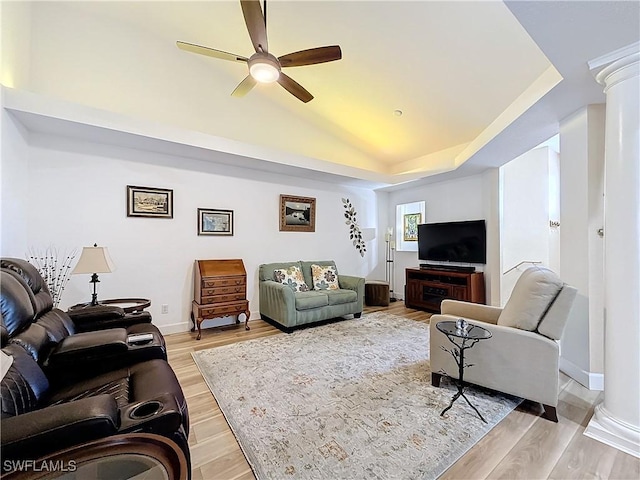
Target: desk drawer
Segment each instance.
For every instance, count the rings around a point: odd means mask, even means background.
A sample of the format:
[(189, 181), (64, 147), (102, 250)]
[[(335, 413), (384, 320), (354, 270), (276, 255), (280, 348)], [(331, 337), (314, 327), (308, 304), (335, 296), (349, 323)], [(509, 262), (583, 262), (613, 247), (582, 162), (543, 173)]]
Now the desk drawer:
[[(245, 285), (246, 281), (245, 277), (241, 276), (236, 276), (232, 277), (206, 278), (202, 279), (202, 288), (205, 289), (220, 287)], [(204, 291), (202, 295), (205, 295)]]
[(236, 285), (234, 286), (222, 286), (210, 288), (204, 288), (201, 293), (202, 297), (201, 303), (213, 303), (204, 300), (205, 297), (209, 297), (218, 295), (237, 294), (241, 294), (244, 296), (246, 292), (246, 285)]
[(206, 304), (215, 304), (236, 301), (241, 300), (245, 300), (246, 296), (244, 290), (239, 293), (232, 293), (221, 295), (203, 296), (201, 300), (201, 304), (205, 305)]
[(241, 301), (237, 302), (215, 305), (216, 306), (199, 306), (199, 312), (200, 316), (204, 318), (213, 317), (211, 318), (232, 315), (233, 315), (245, 312), (248, 308), (248, 301)]

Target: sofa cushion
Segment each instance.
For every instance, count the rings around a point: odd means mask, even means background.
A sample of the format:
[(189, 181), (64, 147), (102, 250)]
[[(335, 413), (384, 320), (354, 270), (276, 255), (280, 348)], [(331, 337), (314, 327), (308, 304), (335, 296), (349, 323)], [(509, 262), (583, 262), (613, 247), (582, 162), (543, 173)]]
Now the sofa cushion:
[(342, 289), (338, 289), (336, 290), (329, 290), (325, 291), (328, 297), (328, 301), (329, 305), (336, 305), (354, 302), (356, 302), (358, 297), (357, 292), (352, 290)]
[(297, 266), (291, 266), (287, 268), (275, 269), (274, 272), (274, 281), (287, 285), (292, 288), (294, 292), (307, 292), (309, 289), (304, 279), (301, 269)]
[(339, 290), (339, 285), (336, 267), (331, 265), (323, 266), (313, 264), (311, 267), (313, 282), (313, 290)]
[(288, 268), (292, 266), (297, 266), (302, 269), (302, 267), (299, 261), (294, 262), (280, 262), (264, 264), (261, 264), (259, 268), (259, 281), (274, 281), (274, 271), (277, 269), (284, 269)]
[(301, 268), (305, 279), (308, 285), (313, 286), (313, 277), (311, 267), (312, 265), (327, 266), (333, 266), (338, 272), (335, 262), (332, 260), (317, 260), (313, 261), (300, 261)]
[(516, 283), (509, 299), (498, 319), (497, 324), (531, 331), (535, 331), (548, 308), (562, 288), (563, 284), (559, 277), (551, 270), (541, 267), (531, 267), (524, 271)]
[(299, 292), (295, 294), (295, 302), (296, 310), (305, 310), (327, 306), (329, 304), (327, 292), (313, 291), (307, 291), (305, 292)]

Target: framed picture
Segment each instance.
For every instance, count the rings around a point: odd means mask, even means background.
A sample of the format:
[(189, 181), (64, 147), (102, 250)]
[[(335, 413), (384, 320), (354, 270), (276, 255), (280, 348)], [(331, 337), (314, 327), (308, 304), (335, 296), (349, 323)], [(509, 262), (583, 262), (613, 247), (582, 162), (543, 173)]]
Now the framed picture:
[(280, 231), (315, 232), (316, 198), (291, 196), (289, 195), (280, 195)]
[(233, 210), (226, 210), (206, 209), (198, 208), (198, 235), (222, 235), (233, 236)]
[(127, 217), (146, 217), (173, 218), (173, 190), (167, 189), (149, 187), (127, 186)]
[(410, 214), (405, 214), (403, 224), (403, 237), (404, 241), (418, 241), (418, 226), (422, 221), (422, 213), (412, 213)]

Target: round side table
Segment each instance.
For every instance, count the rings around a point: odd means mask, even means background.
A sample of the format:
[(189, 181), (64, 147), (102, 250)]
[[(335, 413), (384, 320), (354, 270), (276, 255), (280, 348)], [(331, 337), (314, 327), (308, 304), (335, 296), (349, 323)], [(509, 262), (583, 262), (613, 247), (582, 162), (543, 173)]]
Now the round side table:
[(478, 410), (470, 401), (464, 393), (465, 386), (464, 379), (464, 370), (466, 366), (464, 360), (464, 354), (467, 349), (471, 348), (480, 341), (488, 339), (492, 337), (492, 333), (488, 330), (478, 325), (466, 323), (466, 327), (461, 328), (456, 321), (442, 321), (435, 324), (436, 328), (445, 335), (450, 342), (454, 345), (453, 349), (447, 350), (453, 357), (458, 367), (457, 393), (452, 398), (448, 406), (441, 412), (440, 416), (443, 416), (453, 405), (458, 398), (463, 397), (469, 405), (478, 415), (483, 422), (487, 423)]

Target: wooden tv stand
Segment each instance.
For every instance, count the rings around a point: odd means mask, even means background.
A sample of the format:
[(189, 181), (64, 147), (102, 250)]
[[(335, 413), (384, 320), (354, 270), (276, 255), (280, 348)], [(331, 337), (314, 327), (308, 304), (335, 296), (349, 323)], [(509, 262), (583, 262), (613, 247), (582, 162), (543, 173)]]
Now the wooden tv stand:
[(440, 313), (440, 305), (443, 299), (451, 299), (484, 304), (485, 300), (484, 272), (460, 272), (453, 270), (446, 270), (418, 268), (406, 268), (405, 305), (410, 308), (425, 310)]

